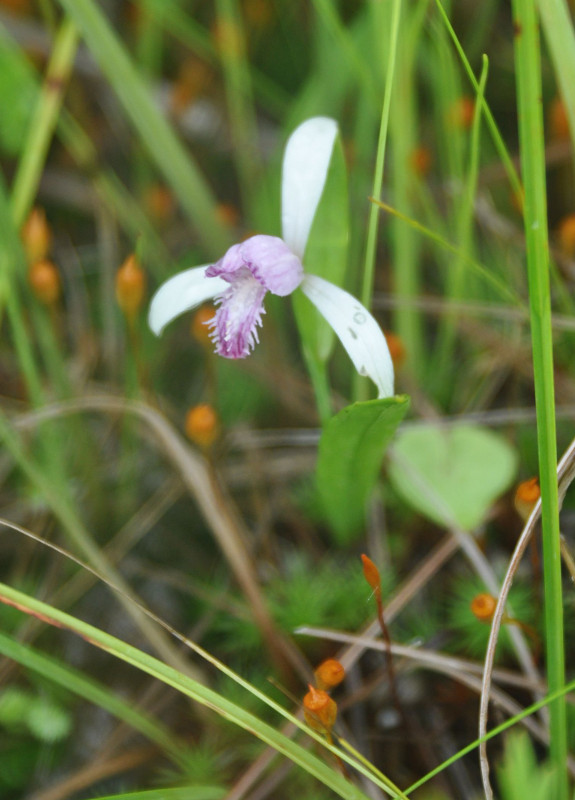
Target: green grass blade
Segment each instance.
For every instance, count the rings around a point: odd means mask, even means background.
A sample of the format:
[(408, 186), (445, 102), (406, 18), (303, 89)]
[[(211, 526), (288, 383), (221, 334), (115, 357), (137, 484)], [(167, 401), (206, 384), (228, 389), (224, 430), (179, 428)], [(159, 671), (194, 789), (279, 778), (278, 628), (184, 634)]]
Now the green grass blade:
[(215, 786), (189, 786), (183, 787), (166, 788), (136, 792), (131, 792), (96, 798), (93, 800), (222, 800), (227, 793), (225, 789)]
[[(482, 102), (484, 115), (494, 143), (506, 171), (513, 190), (517, 196), (521, 196), (521, 183), (506, 146), (489, 106), (484, 97)], [(436, 4), (442, 18), (464, 67), (466, 73), (476, 93), (479, 91), (479, 83), (450, 21), (440, 0), (436, 0)]]
[(575, 32), (571, 13), (565, 0), (538, 0), (537, 4), (548, 49), (550, 53), (563, 100), (567, 113), (571, 135), (571, 139), (575, 144), (575, 95), (573, 91), (575, 84)]
[(61, 663), (30, 646), (17, 641), (0, 632), (0, 654), (41, 675), (45, 678), (107, 711), (160, 746), (179, 765), (185, 765), (186, 761), (187, 748), (173, 737), (170, 731), (147, 714), (138, 710), (132, 705), (116, 696), (105, 687), (93, 679), (87, 677), (81, 672)]
[(215, 213), (216, 203), (211, 190), (198, 168), (152, 99), (146, 86), (118, 38), (95, 3), (90, 0), (59, 0), (60, 4), (76, 24), (102, 71), (109, 81), (137, 132), (184, 208), (208, 252), (213, 256), (219, 256), (231, 243), (228, 232), (218, 220)]
[(65, 19), (56, 37), (52, 56), (48, 67), (44, 84), (35, 110), (30, 122), (29, 133), (22, 152), (12, 191), (12, 201), (13, 217), (18, 228), (23, 224), (36, 195), (42, 172), (52, 137), (57, 124), (65, 89), (72, 69), (78, 42), (78, 35), (76, 27), (69, 19)]
[[(274, 728), (221, 695), (142, 651), (78, 619), (37, 600), (4, 584), (0, 584), (0, 601), (39, 618), (48, 623), (75, 633), (97, 647), (159, 680), (217, 713), (252, 734), (290, 759), (346, 800), (367, 800), (367, 796), (328, 765)], [(307, 733), (327, 748), (335, 750), (345, 759), (388, 791), (367, 769), (353, 760), (345, 753), (330, 746), (318, 735), (305, 728)], [(267, 704), (303, 729), (302, 723), (272, 701), (267, 700)], [(246, 682), (235, 676), (247, 688)]]
[[(538, 23), (533, 0), (513, 0), (519, 127), (522, 174), (525, 191), (524, 221), (526, 241), (534, 372), (542, 511), (543, 569), (544, 575), (545, 621), (548, 684), (551, 692), (559, 691), (565, 684), (564, 643), (558, 492), (556, 473), (557, 456), (555, 412), (553, 350), (551, 315), (543, 121), (541, 103), (541, 71)], [(563, 779), (557, 800), (566, 800), (568, 791), (566, 762), (567, 753), (566, 709), (564, 700), (558, 699), (550, 705), (551, 760)]]

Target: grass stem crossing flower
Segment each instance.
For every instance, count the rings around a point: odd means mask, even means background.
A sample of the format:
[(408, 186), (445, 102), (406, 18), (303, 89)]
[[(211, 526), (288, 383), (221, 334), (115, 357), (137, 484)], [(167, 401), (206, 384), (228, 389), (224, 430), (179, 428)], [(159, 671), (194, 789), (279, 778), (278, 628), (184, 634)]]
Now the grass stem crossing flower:
[(324, 189), (337, 132), (336, 121), (325, 117), (314, 117), (302, 123), (289, 138), (284, 155), (282, 178), (282, 237), (257, 235), (231, 247), (217, 263), (189, 269), (170, 278), (160, 287), (152, 299), (149, 315), (150, 328), (158, 335), (176, 317), (210, 299), (214, 299), (218, 309), (209, 326), (217, 354), (234, 359), (247, 357), (258, 341), (258, 329), (261, 325), (266, 292), (285, 297), (298, 290), (303, 292), (332, 327), (360, 374), (370, 377), (377, 386), (379, 398), (393, 395), (393, 366), (385, 338), (378, 324), (366, 308), (345, 290), (320, 277), (306, 273), (303, 264), (304, 253), (314, 218)]

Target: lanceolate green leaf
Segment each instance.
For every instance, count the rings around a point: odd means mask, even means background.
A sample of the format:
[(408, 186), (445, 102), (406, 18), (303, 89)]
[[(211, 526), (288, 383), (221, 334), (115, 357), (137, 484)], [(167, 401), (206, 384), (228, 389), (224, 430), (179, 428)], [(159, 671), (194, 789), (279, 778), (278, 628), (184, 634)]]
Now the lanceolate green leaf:
[(409, 397), (403, 396), (388, 398), (356, 403), (345, 408), (329, 421), (325, 427), (320, 440), (317, 473), (318, 486), (327, 518), (339, 543), (345, 543), (354, 539), (365, 519), (366, 505), (377, 478), (385, 452), (386, 447), (409, 408)]
[[(102, 631), (4, 584), (0, 584), (0, 601), (38, 617), (43, 621), (74, 632), (91, 644), (132, 665), (212, 710), (260, 739), (280, 753), (286, 756), (346, 800), (367, 800), (367, 796), (322, 760), (309, 752), (274, 728), (221, 695), (151, 656)], [(340, 756), (364, 773), (369, 774), (363, 767), (340, 750)], [(287, 718), (301, 726), (301, 723), (269, 700), (267, 705), (272, 705)], [(371, 776), (373, 781), (386, 790), (386, 788), (377, 777)], [(310, 735), (322, 742), (320, 737), (309, 731)]]

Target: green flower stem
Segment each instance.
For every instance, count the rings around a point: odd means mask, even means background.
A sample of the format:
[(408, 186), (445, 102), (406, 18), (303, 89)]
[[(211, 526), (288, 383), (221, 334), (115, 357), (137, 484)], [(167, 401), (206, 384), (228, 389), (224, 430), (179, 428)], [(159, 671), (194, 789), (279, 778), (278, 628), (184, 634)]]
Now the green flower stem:
[(42, 90), (29, 126), (28, 136), (24, 146), (12, 190), (12, 211), (14, 222), (18, 228), (23, 224), (36, 195), (48, 151), (59, 116), (64, 94), (73, 65), (78, 43), (78, 34), (75, 24), (70, 20), (65, 18), (57, 34)]
[[(541, 494), (547, 666), (549, 688), (551, 693), (561, 690), (565, 682), (564, 644), (558, 492), (556, 473), (557, 456), (556, 443), (554, 381), (546, 198), (544, 138), (541, 99), (540, 46), (534, 0), (513, 0), (515, 48), (522, 175), (525, 189), (524, 223), (526, 240), (534, 371)], [(561, 786), (557, 795), (558, 800), (566, 800), (568, 792), (566, 710), (564, 700), (558, 699), (549, 705), (550, 715), (551, 759), (561, 777)]]
[[(379, 198), (382, 190), (384, 170), (386, 145), (389, 122), (391, 101), (394, 83), (394, 78), (401, 11), (401, 0), (393, 0), (393, 5), (391, 11), (391, 25), (384, 97), (382, 108), (372, 191), (372, 197)], [(377, 208), (371, 203), (369, 214), (367, 240), (362, 285), (360, 300), (366, 308), (370, 308), (373, 289), (379, 220), (379, 214)], [(367, 400), (367, 382), (358, 375), (355, 382), (354, 400)]]

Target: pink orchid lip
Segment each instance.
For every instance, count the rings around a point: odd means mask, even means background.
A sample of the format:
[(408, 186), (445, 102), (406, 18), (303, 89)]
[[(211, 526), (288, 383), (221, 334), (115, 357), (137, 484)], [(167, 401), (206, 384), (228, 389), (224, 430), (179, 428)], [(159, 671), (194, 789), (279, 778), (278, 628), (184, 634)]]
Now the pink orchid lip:
[(233, 284), (235, 275), (239, 270), (247, 268), (255, 279), (268, 291), (280, 296), (290, 295), (299, 285), (303, 277), (303, 267), (299, 258), (295, 255), (281, 238), (267, 235), (256, 235), (240, 243), (232, 246), (218, 262), (206, 270), (206, 277), (220, 277)]
[(265, 312), (263, 301), (267, 291), (284, 297), (294, 291), (303, 279), (303, 267), (300, 261), (280, 238), (266, 235), (256, 235), (242, 243), (233, 245), (217, 263), (209, 267), (205, 273), (207, 278), (219, 277), (230, 284), (229, 288), (216, 299), (219, 307), (210, 325), (212, 338), (218, 354), (225, 357), (237, 359), (246, 357), (258, 341), (257, 329)]

